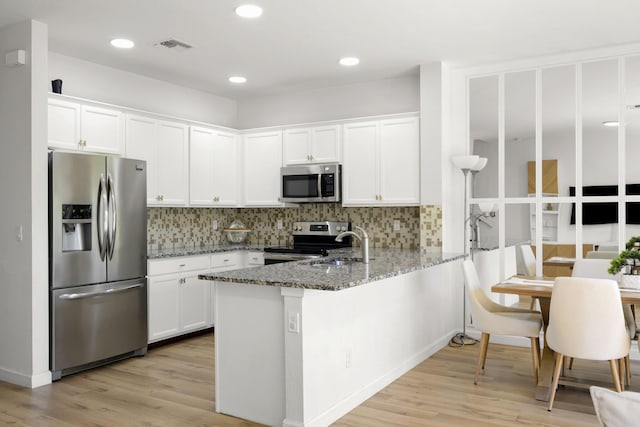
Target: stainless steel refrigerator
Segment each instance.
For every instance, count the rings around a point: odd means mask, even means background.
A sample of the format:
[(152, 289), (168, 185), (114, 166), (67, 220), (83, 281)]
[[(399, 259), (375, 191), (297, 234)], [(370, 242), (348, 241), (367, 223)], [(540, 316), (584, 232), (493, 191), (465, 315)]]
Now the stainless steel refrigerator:
[(146, 212), (146, 161), (96, 155), (90, 155), (60, 152), (49, 152), (49, 271), (50, 293), (50, 367), (54, 379), (82, 370), (134, 355), (144, 355), (147, 349)]

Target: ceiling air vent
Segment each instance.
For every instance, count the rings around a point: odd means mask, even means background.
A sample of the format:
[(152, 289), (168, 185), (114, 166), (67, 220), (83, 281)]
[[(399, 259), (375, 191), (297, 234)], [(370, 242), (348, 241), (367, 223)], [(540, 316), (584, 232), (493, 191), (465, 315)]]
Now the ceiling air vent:
[(154, 46), (160, 46), (177, 51), (181, 51), (191, 49), (193, 46), (188, 43), (178, 40), (174, 38), (170, 38), (165, 40), (160, 41), (154, 44)]

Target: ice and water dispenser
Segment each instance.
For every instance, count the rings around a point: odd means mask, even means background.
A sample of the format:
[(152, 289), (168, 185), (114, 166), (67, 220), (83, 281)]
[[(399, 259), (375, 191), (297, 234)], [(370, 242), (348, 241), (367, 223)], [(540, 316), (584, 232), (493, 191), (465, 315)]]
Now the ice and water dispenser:
[(91, 205), (71, 204), (62, 204), (62, 252), (83, 251), (91, 251), (91, 244), (92, 214)]

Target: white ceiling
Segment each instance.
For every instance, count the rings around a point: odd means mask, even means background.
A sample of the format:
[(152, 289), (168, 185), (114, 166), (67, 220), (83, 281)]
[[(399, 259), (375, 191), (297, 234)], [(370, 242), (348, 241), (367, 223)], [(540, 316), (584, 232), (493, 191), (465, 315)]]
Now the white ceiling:
[[(29, 18), (48, 24), (51, 51), (87, 60), (238, 100), (267, 95), (416, 74), (419, 64), (442, 60), (455, 65), (472, 65), (620, 44), (640, 42), (640, 1), (634, 0), (275, 0), (0, 0), (0, 27)], [(234, 7), (244, 3), (258, 4), (264, 8), (264, 15), (256, 20), (244, 20), (234, 15)], [(176, 52), (153, 45), (170, 36), (194, 45), (191, 51)], [(108, 41), (116, 37), (126, 37), (135, 41), (136, 47), (128, 51), (112, 49)], [(339, 58), (347, 55), (361, 58), (360, 66), (345, 69), (337, 64)], [(249, 81), (243, 86), (228, 84), (227, 77), (235, 74), (245, 75)]]

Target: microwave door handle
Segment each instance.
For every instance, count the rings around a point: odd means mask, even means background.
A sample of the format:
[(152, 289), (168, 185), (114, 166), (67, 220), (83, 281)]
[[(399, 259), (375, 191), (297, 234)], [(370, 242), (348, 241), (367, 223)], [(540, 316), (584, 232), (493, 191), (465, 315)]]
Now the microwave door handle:
[(108, 256), (111, 261), (114, 252), (116, 235), (117, 223), (117, 213), (116, 198), (113, 181), (111, 175), (108, 175), (107, 179), (108, 189), (108, 243), (109, 241), (108, 249)]
[(318, 197), (323, 197), (322, 190), (322, 174), (320, 173), (318, 174), (317, 185)]
[(107, 201), (106, 184), (104, 174), (101, 174), (98, 188), (97, 211), (97, 232), (98, 246), (101, 260), (104, 261), (106, 255), (107, 243), (106, 239), (107, 233), (108, 199)]

